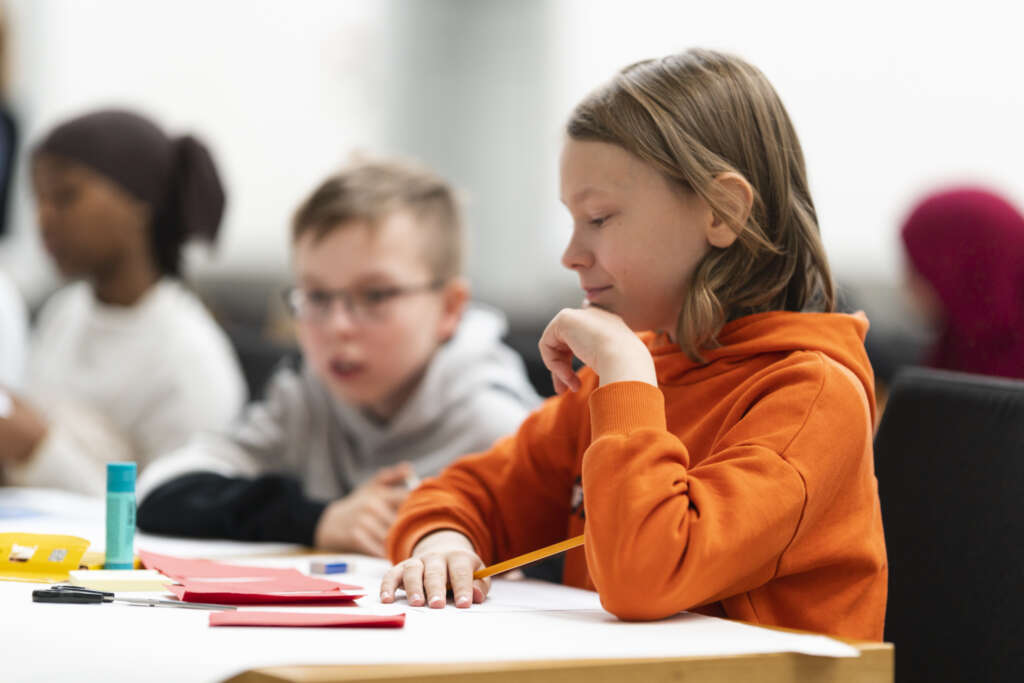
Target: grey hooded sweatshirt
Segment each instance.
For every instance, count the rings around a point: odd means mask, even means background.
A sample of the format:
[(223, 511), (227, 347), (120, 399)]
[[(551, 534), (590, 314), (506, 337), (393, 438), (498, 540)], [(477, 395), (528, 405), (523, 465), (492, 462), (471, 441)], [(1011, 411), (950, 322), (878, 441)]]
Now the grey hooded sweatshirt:
[(438, 349), (415, 390), (398, 412), (384, 424), (367, 417), (358, 408), (338, 401), (306, 367), (284, 366), (270, 379), (264, 401), (250, 404), (228, 433), (198, 435), (185, 447), (151, 463), (138, 480), (138, 525), (144, 531), (188, 536), (283, 541), (311, 544), (317, 521), (329, 501), (345, 496), (384, 467), (408, 460), (420, 477), (434, 475), (458, 456), (486, 449), (499, 437), (513, 433), (540, 399), (530, 384), (518, 354), (499, 341), (507, 328), (502, 314), (476, 304), (466, 311), (454, 337)]

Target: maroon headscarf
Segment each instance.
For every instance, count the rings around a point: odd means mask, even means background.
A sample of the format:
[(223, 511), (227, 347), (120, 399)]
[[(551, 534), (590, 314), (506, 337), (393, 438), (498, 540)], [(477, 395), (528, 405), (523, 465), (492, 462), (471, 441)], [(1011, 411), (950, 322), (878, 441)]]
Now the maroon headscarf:
[(945, 314), (944, 326), (927, 362), (932, 367), (1013, 378), (1024, 378), (1024, 217), (1006, 200), (986, 190), (964, 188), (938, 193), (927, 198), (914, 209), (902, 228), (902, 238), (909, 258), (914, 267), (932, 286), (943, 306)]

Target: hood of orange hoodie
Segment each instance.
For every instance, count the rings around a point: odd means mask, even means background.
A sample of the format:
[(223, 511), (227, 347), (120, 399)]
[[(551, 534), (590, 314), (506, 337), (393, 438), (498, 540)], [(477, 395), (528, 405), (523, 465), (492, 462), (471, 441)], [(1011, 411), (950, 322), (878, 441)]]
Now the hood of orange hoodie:
[(874, 383), (873, 372), (864, 345), (869, 323), (864, 313), (808, 313), (775, 311), (741, 317), (725, 325), (719, 335), (720, 348), (704, 350), (705, 364), (698, 363), (689, 358), (676, 343), (664, 343), (664, 337), (648, 333), (641, 335), (650, 350), (655, 363), (659, 383), (665, 385), (691, 384), (719, 374), (760, 354), (802, 351), (815, 351), (823, 353), (852, 372), (863, 386), (869, 400), (873, 404)]

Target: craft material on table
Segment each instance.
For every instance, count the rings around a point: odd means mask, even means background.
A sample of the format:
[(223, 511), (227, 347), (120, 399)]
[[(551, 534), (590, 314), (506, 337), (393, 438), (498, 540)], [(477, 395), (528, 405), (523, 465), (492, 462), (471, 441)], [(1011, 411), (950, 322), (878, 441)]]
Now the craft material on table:
[(54, 534), (38, 534), (10, 532), (0, 534), (0, 579), (40, 583), (50, 583), (68, 580), (70, 571), (78, 568), (81, 559), (89, 545), (89, 540), (73, 536)]
[(474, 572), (473, 579), (484, 578), (519, 568), (561, 553), (584, 544), (584, 535), (580, 535), (542, 548), (489, 566)]
[(305, 576), (293, 568), (274, 568), (232, 564), (204, 559), (182, 558), (140, 550), (139, 555), (145, 568), (156, 570), (178, 581), (189, 579), (238, 579), (258, 577), (282, 577)]
[(324, 574), (343, 573), (349, 570), (349, 564), (347, 561), (338, 559), (315, 559), (310, 561), (310, 573), (317, 574)]
[(225, 605), (175, 601), (156, 598), (127, 598), (116, 596), (114, 592), (99, 591), (71, 585), (58, 585), (47, 589), (33, 590), (32, 595), (33, 602), (46, 603), (95, 604), (110, 602), (120, 602), (134, 605), (160, 607), (173, 607), (191, 609), (224, 610), (236, 610), (235, 606)]
[(260, 582), (250, 584), (242, 583), (211, 583), (187, 581), (184, 585), (169, 586), (168, 590), (184, 601), (213, 601), (230, 604), (262, 604), (355, 605), (355, 600), (365, 596), (362, 592), (352, 592), (335, 589), (291, 590), (275, 590), (262, 587)]
[(154, 570), (72, 570), (69, 574), (69, 584), (101, 591), (163, 591), (174, 581)]
[(365, 594), (361, 587), (308, 576), (293, 568), (283, 569), (221, 563), (208, 560), (190, 560), (140, 551), (140, 555), (146, 567), (158, 570), (181, 582), (181, 586), (171, 586), (167, 589), (182, 600), (244, 604), (351, 604)]
[(402, 628), (405, 623), (405, 614), (391, 615), (350, 614), (313, 612), (284, 612), (241, 611), (237, 612), (210, 614), (209, 626), (259, 626), (282, 627), (343, 627)]

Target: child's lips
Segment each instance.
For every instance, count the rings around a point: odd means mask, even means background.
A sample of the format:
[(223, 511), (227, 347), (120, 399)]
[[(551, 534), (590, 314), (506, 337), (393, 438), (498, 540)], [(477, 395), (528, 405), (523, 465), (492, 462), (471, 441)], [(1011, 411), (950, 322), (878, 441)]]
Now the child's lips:
[(329, 368), (332, 375), (340, 379), (350, 379), (358, 375), (364, 370), (365, 366), (360, 363), (350, 361), (338, 360), (334, 360), (329, 364)]
[(584, 288), (585, 297), (588, 301), (592, 301), (603, 293), (611, 289), (611, 286), (604, 286), (602, 287), (588, 287)]

